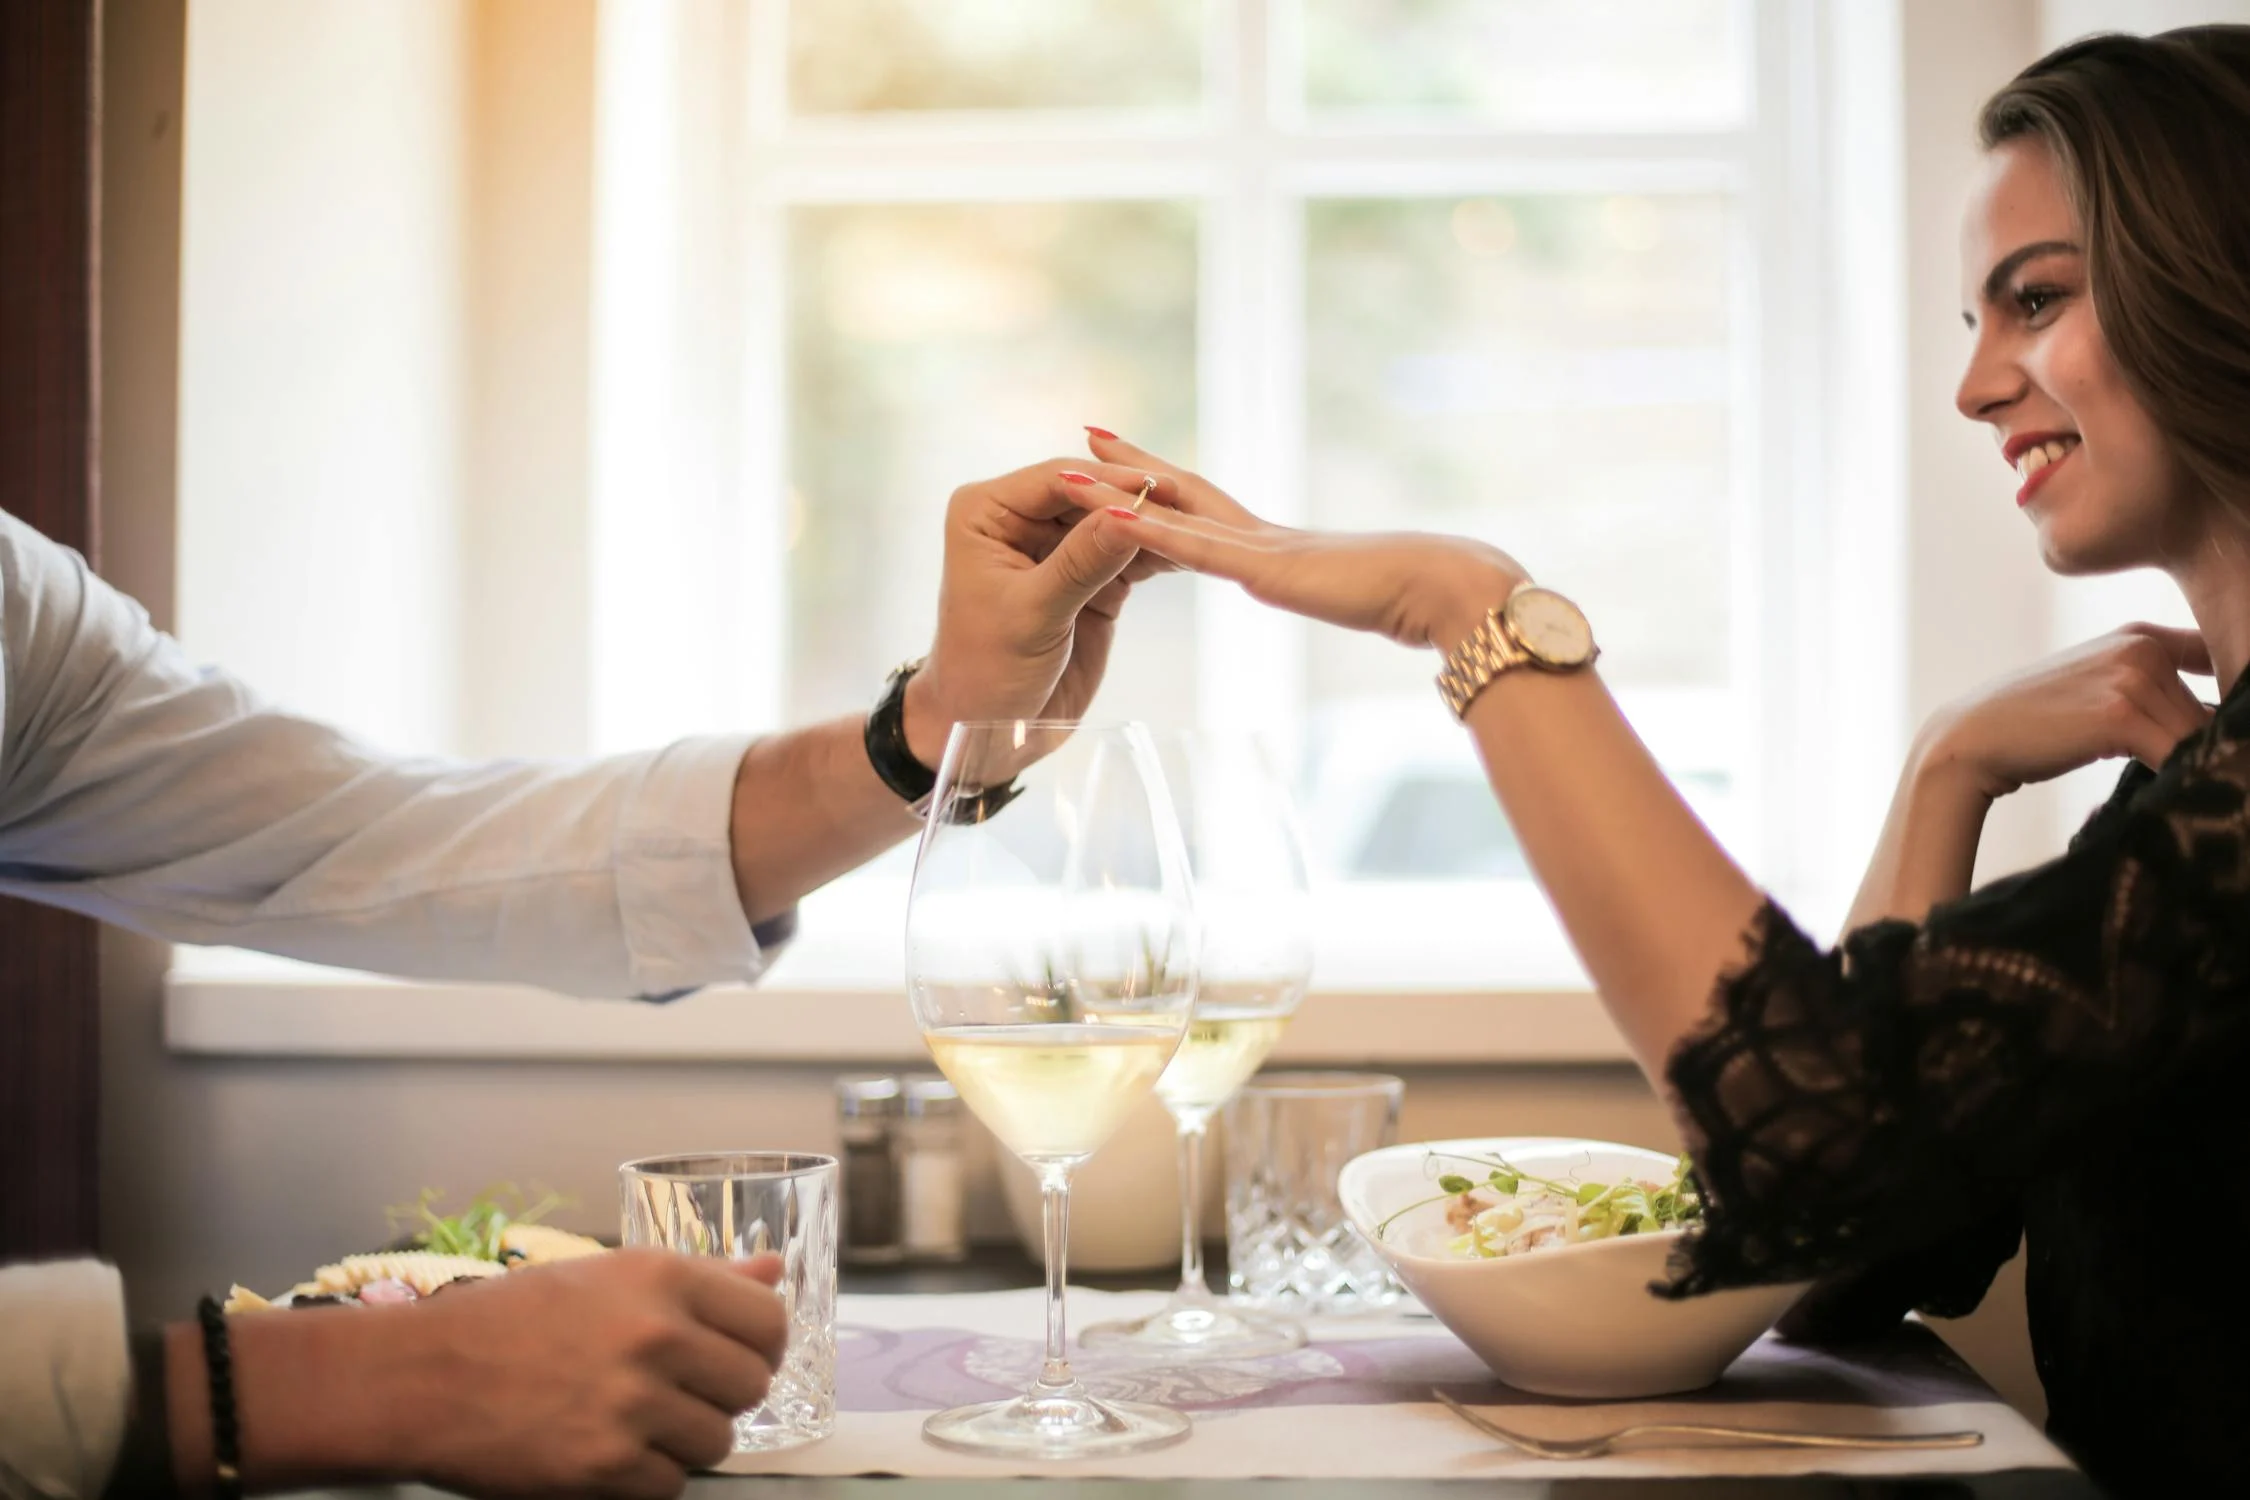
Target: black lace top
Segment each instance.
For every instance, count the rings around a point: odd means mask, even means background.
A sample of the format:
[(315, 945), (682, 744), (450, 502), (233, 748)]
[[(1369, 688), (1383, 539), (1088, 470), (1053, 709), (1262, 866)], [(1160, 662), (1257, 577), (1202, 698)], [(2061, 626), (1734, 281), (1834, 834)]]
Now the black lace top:
[(1771, 904), (1756, 918), (1745, 965), (1722, 982), (1716, 1018), (1680, 1046), (1669, 1065), (1707, 1199), (1707, 1226), (1684, 1246), (1672, 1294), (1778, 1280), (1821, 1279), (1799, 1322), (1834, 1335), (1894, 1320), (1910, 1307), (1949, 1316), (1970, 1310), (2024, 1233), (2030, 1329), (2055, 1436), (2103, 1484), (2123, 1492), (2198, 1471), (2231, 1490), (2243, 1473), (2238, 1447), (2250, 1431), (2250, 694), (2248, 676), (2157, 774), (2135, 767), (2059, 859), (1935, 908), (1923, 924), (1877, 923), (1822, 952)]

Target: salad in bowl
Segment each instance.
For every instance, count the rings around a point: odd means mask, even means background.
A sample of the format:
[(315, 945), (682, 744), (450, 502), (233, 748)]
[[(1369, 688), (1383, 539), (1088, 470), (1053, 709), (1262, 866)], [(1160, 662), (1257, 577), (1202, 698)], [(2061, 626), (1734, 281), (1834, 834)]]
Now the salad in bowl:
[(1559, 1396), (1615, 1400), (1681, 1392), (1710, 1384), (1803, 1293), (1804, 1284), (1744, 1288), (1678, 1301), (1657, 1297), (1650, 1287), (1667, 1279), (1668, 1256), (1702, 1213), (1701, 1199), (1682, 1159), (1663, 1152), (1576, 1138), (1505, 1137), (1461, 1139), (1392, 1147), (1357, 1157), (1340, 1174), (1339, 1196), (1356, 1229), (1385, 1257), (1402, 1283), (1505, 1382), (1520, 1389)]

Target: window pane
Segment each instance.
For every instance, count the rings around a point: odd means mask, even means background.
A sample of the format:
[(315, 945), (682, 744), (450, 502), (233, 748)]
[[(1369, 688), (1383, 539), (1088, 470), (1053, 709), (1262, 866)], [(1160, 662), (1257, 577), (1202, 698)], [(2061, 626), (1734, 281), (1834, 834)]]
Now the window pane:
[[(939, 581), (943, 511), (954, 487), (1060, 454), (1083, 454), (1083, 423), (1146, 435), (1160, 451), (1194, 452), (1196, 229), (1192, 208), (1172, 203), (801, 206), (790, 219), (789, 463), (790, 665), (787, 723), (866, 708), (888, 669), (929, 645)], [(1098, 706), (1105, 716), (1191, 723), (1195, 691), (1192, 587), (1184, 577), (1156, 579), (1135, 590)]]
[(1510, 127), (1610, 131), (1666, 126), (1724, 127), (1747, 115), (1747, 28), (1742, 0), (1301, 0), (1307, 108), (1442, 111)]
[[(1545, 195), (1454, 200), (1327, 200), (1307, 205), (1309, 502), (1315, 525), (1356, 529), (1427, 529), (1481, 536), (1584, 605), (1604, 647), (1603, 673), (1674, 774), (1697, 779), (1690, 798), (1724, 794), (1731, 769), (1725, 740), (1731, 595), (1728, 203), (1710, 196)], [(1489, 876), (1522, 869), (1475, 762), (1430, 685), (1434, 662), (1373, 637), (1316, 632), (1308, 661), (1316, 758), (1314, 799), (1331, 811), (1329, 859), (1343, 874)]]
[(847, 113), (928, 110), (1194, 106), (1201, 97), (1201, 0), (943, 0), (799, 0), (790, 8), (790, 96), (798, 113)]

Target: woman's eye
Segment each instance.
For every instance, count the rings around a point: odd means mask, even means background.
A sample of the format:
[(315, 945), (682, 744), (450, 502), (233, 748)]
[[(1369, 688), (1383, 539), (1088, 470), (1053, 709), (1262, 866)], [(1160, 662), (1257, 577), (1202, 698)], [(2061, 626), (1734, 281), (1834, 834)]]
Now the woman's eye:
[(2015, 300), (2027, 321), (2036, 321), (2062, 299), (2064, 293), (2058, 288), (2047, 286), (2030, 286), (2019, 289), (2015, 294)]

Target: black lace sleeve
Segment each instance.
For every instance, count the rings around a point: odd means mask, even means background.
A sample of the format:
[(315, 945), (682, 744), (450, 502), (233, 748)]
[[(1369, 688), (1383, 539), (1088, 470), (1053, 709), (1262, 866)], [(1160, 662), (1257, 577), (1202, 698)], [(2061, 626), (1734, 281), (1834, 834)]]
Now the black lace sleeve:
[(2099, 813), (2063, 857), (1934, 909), (1924, 923), (1883, 922), (1850, 934), (1840, 950), (1822, 951), (1770, 903), (1755, 917), (1743, 966), (1721, 981), (1714, 1019), (1675, 1050), (1668, 1072), (1706, 1197), (1706, 1225), (1683, 1245), (1668, 1293), (1683, 1296), (1731, 1285), (1816, 1278), (1916, 1253), (2017, 1204), (2024, 1183), (2061, 1159), (2088, 1128), (2172, 1087), (2185, 1072), (2250, 1053), (2250, 693), (2237, 689), (2208, 728), (2183, 743), (2159, 774)]
[(1947, 1235), (1878, 1260), (1826, 1275), (1783, 1317), (1776, 1330), (1794, 1341), (1835, 1344), (1877, 1337), (1891, 1329), (1909, 1312), (1947, 1318), (1965, 1316), (1980, 1304), (1999, 1268), (2015, 1255), (2023, 1236), (2023, 1214), (2011, 1203)]

